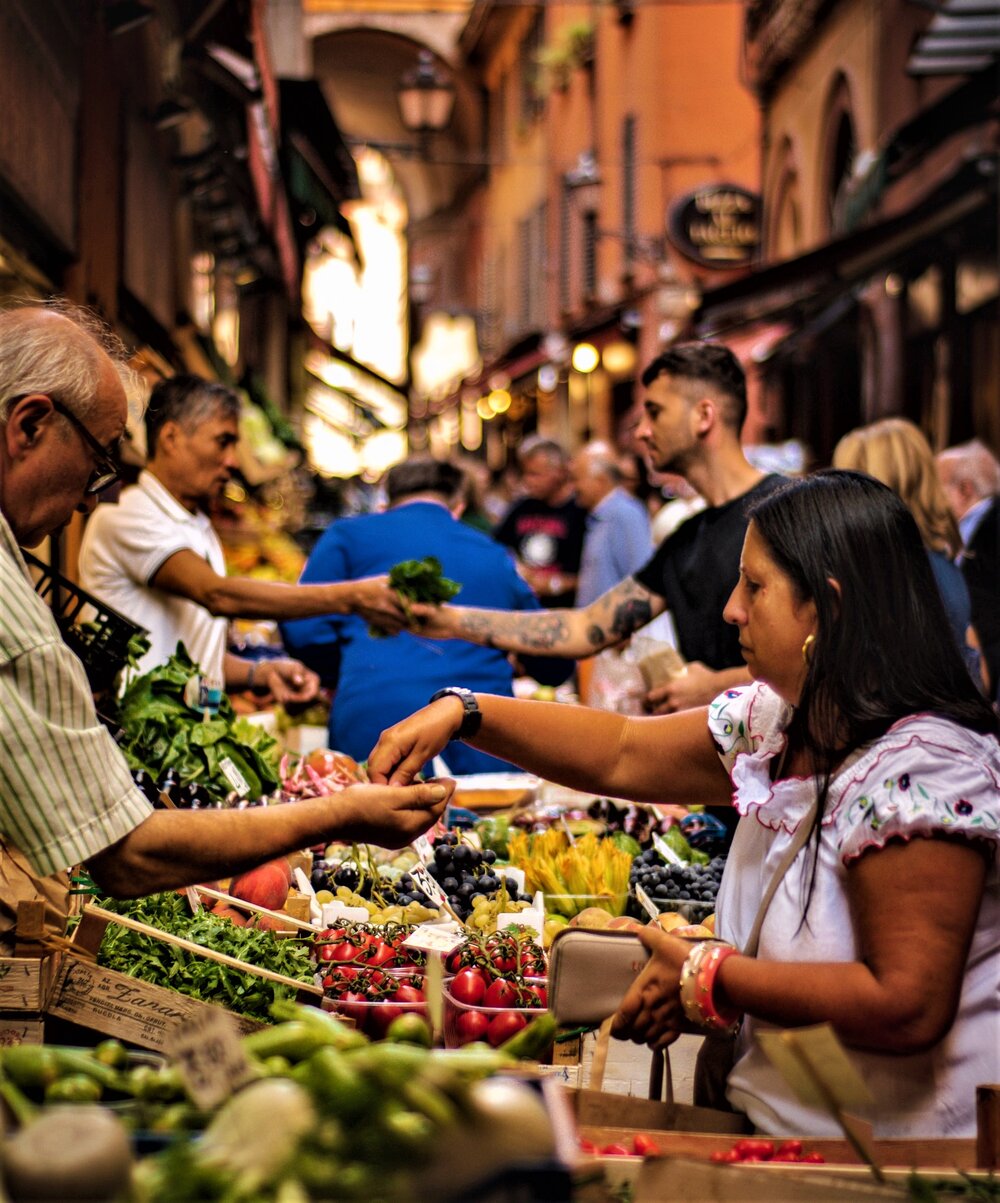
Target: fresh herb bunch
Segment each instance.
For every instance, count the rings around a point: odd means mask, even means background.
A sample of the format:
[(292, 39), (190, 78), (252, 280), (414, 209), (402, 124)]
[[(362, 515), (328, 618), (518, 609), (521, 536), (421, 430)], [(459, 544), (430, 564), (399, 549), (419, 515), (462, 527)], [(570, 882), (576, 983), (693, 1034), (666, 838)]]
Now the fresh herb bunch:
[[(443, 576), (442, 565), (436, 557), (428, 556), (418, 560), (408, 560), (397, 563), (389, 572), (388, 583), (398, 594), (404, 611), (410, 615), (408, 603), (441, 604), (449, 602), (461, 591), (461, 584)], [(384, 633), (370, 626), (369, 633), (374, 637), (382, 637)]]
[[(272, 1001), (293, 996), (292, 988), (241, 972), (224, 964), (192, 956), (180, 948), (115, 924), (109, 924), (100, 947), (98, 964), (155, 985), (170, 988), (201, 1001), (217, 1004), (240, 1014), (267, 1022)], [(269, 931), (239, 927), (206, 911), (191, 915), (185, 897), (175, 893), (166, 893), (128, 902), (104, 899), (100, 906), (258, 967), (307, 983), (312, 981), (315, 970), (310, 958), (310, 941), (276, 937)]]
[(201, 713), (190, 708), (183, 699), (184, 688), (191, 677), (201, 671), (189, 656), (182, 642), (167, 663), (132, 681), (119, 702), (118, 722), (126, 734), (121, 746), (132, 770), (144, 770), (157, 782), (168, 768), (174, 770), (181, 784), (198, 783), (213, 801), (222, 801), (232, 788), (219, 766), (224, 759), (230, 759), (249, 785), (251, 799), (271, 793), (280, 785), (276, 741), (259, 727), (237, 717), (228, 698), (224, 694), (216, 716), (206, 723)]

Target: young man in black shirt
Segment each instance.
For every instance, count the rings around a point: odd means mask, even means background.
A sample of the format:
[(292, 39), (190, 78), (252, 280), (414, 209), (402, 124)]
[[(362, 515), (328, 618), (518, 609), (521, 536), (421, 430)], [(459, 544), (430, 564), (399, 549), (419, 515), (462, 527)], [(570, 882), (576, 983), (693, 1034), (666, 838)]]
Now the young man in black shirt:
[(635, 437), (645, 446), (651, 468), (681, 475), (708, 501), (708, 508), (688, 519), (663, 543), (644, 567), (583, 609), (521, 613), (452, 607), (414, 607), (423, 634), (438, 638), (458, 637), (520, 653), (542, 653), (581, 658), (620, 643), (667, 608), (672, 612), (688, 671), (646, 695), (650, 712), (665, 713), (706, 704), (725, 689), (751, 680), (740, 653), (737, 629), (723, 622), (722, 610), (737, 579), (749, 505), (781, 485), (782, 477), (760, 473), (744, 456), (739, 437), (747, 409), (744, 373), (732, 351), (715, 343), (692, 343), (675, 346), (656, 358), (643, 373), (644, 413)]

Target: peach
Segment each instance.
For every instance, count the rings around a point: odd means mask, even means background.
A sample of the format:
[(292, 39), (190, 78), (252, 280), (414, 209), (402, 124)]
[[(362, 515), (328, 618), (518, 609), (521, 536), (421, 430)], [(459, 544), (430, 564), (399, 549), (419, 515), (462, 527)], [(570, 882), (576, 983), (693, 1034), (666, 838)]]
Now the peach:
[(284, 857), (276, 860), (267, 862), (233, 879), (229, 888), (229, 893), (237, 898), (271, 910), (279, 910), (285, 903), (289, 890), (289, 873), (288, 862)]

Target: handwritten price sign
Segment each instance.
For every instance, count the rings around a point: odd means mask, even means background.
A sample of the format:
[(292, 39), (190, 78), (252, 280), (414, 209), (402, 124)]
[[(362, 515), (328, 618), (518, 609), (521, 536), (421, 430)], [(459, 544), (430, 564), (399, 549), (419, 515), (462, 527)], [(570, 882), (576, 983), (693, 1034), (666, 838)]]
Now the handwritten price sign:
[(219, 1007), (205, 1007), (203, 1011), (191, 1016), (173, 1032), (166, 1051), (176, 1063), (191, 1099), (203, 1110), (216, 1106), (254, 1076), (242, 1047), (235, 1027), (227, 1013)]

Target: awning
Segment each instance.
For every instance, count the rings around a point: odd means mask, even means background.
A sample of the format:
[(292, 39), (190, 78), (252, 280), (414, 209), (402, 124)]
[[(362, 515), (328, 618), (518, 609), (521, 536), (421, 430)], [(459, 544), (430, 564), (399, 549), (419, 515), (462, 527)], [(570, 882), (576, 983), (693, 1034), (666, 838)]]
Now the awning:
[(918, 38), (907, 62), (907, 73), (912, 76), (954, 75), (989, 69), (995, 72), (1000, 51), (1000, 2), (996, 0), (944, 0), (934, 4), (935, 14), (929, 25)]
[(339, 210), (344, 200), (359, 199), (361, 194), (355, 163), (331, 112), (322, 89), (316, 80), (281, 79), (279, 83), (281, 122), (281, 158), (287, 184), (297, 218), (296, 227), (300, 237), (311, 237), (323, 226), (334, 226), (351, 239), (350, 225)]
[(934, 241), (979, 213), (989, 214), (996, 201), (996, 160), (982, 160), (966, 165), (941, 188), (908, 213), (875, 224), (832, 241), (804, 255), (757, 270), (739, 280), (705, 292), (695, 316), (696, 332), (701, 336), (719, 335), (751, 323), (786, 318), (801, 322), (812, 317), (838, 297), (868, 279), (875, 272), (903, 265), (908, 259), (933, 257), (937, 249)]

